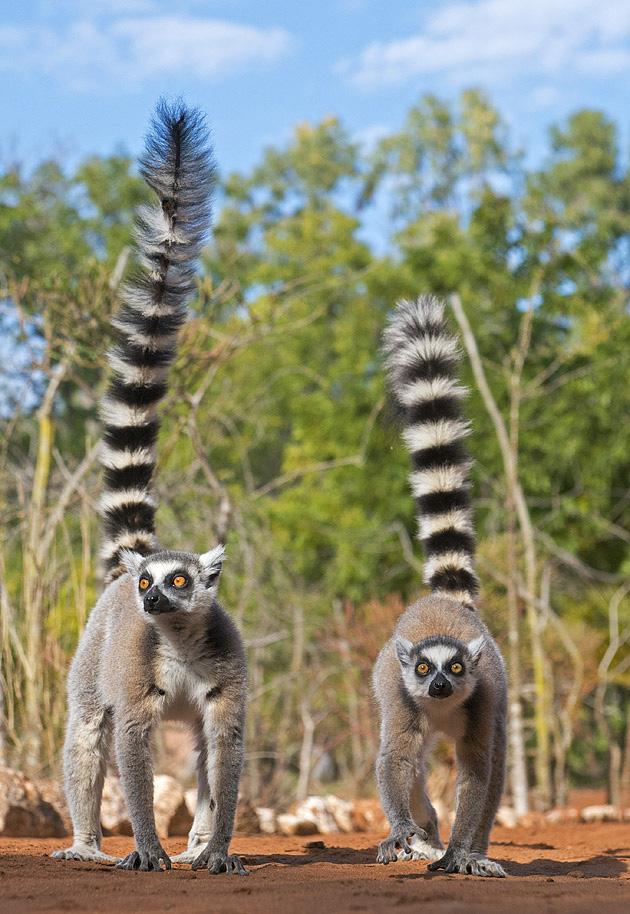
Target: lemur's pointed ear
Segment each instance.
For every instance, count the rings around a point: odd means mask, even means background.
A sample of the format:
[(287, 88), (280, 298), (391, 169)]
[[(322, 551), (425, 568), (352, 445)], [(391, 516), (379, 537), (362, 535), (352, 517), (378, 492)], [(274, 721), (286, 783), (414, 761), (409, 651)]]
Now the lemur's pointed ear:
[(202, 567), (205, 582), (207, 587), (216, 586), (222, 570), (225, 554), (225, 549), (222, 544), (215, 547), (209, 551), (199, 556), (199, 561)]
[(397, 638), (395, 643), (396, 651), (398, 659), (402, 666), (408, 666), (412, 664), (412, 656), (413, 644), (410, 640), (403, 638)]
[(467, 647), (472, 659), (473, 665), (477, 665), (481, 656), (485, 642), (484, 636), (482, 635), (467, 643)]
[(128, 573), (134, 576), (138, 574), (144, 557), (139, 553), (131, 549), (124, 548), (120, 550), (119, 557), (121, 563)]

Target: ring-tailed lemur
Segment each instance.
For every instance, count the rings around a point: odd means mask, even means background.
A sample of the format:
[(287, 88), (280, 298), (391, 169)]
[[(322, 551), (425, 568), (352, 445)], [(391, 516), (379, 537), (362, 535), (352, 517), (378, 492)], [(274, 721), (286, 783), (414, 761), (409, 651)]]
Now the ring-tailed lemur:
[[(379, 845), (377, 862), (388, 863), (402, 858), (431, 860), (429, 868), (485, 876), (506, 876), (502, 866), (486, 857), (489, 835), (503, 790), (506, 746), (506, 676), (500, 651), (473, 606), (479, 587), (474, 564), (474, 541), (469, 489), (470, 461), (462, 442), (470, 429), (460, 412), (460, 401), (467, 391), (457, 382), (458, 343), (445, 324), (443, 303), (426, 296), (414, 302), (402, 301), (397, 307), (385, 332), (385, 349), (391, 390), (405, 418), (404, 438), (412, 459), (411, 485), (419, 514), (419, 535), (427, 555), (423, 576), (433, 592), (405, 610), (375, 664), (373, 684), (381, 715), (381, 738), (376, 770), (382, 804), (391, 826), (391, 835)], [(455, 740), (458, 773), (456, 816), (446, 853), (440, 841), (436, 816), (425, 789), (425, 764), (434, 736), (441, 733)]]
[(186, 317), (186, 304), (194, 290), (194, 266), (209, 225), (214, 168), (202, 115), (179, 104), (172, 106), (159, 104), (141, 163), (142, 175), (158, 197), (156, 204), (139, 208), (137, 223), (137, 245), (142, 272), (123, 291), (123, 306), (114, 321), (120, 340), (108, 357), (113, 374), (103, 405), (105, 491), (101, 502), (106, 540), (103, 551), (108, 584), (90, 616), (71, 667), (68, 686), (69, 714), (64, 751), (65, 786), (74, 830), (73, 846), (52, 855), (60, 859), (113, 860), (101, 851), (100, 804), (111, 736), (113, 741), (137, 848), (117, 865), (124, 869), (158, 870), (172, 865), (158, 838), (155, 828), (150, 736), (159, 718), (185, 719), (196, 732), (199, 750), (197, 807), (187, 852), (173, 859), (217, 872), (245, 873), (239, 858), (229, 854), (242, 763), (246, 688), (246, 667), (242, 642), (234, 624), (215, 599), (224, 555), (220, 545), (201, 555), (159, 549), (155, 534), (155, 501), (152, 491), (158, 423), (157, 408), (166, 391), (166, 375), (175, 353), (177, 334)]

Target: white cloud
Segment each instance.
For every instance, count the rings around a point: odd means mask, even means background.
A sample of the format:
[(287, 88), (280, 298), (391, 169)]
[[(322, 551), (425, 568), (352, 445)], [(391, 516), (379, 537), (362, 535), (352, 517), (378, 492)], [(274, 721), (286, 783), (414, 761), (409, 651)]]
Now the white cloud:
[(0, 28), (0, 70), (27, 70), (47, 75), (73, 88), (92, 89), (109, 80), (119, 84), (138, 84), (153, 76), (188, 76), (201, 79), (211, 79), (235, 70), (279, 60), (291, 49), (293, 41), (289, 33), (281, 28), (260, 28), (221, 20), (187, 16), (127, 16), (100, 23), (84, 20), (71, 23), (62, 31), (46, 27), (24, 28)]
[(562, 100), (562, 94), (558, 87), (546, 84), (537, 88), (532, 91), (530, 100), (534, 109), (542, 110), (552, 107)]
[(621, 73), (630, 69), (630, 4), (617, 0), (470, 0), (467, 2), (449, 2), (428, 16), (420, 33), (399, 40), (371, 42), (356, 58), (342, 61), (338, 68), (355, 85), (366, 87), (400, 84), (418, 76), (441, 74), (459, 83), (513, 77), (521, 75), (546, 77), (571, 74), (577, 71), (587, 74)]
[(382, 124), (372, 124), (358, 130), (353, 134), (351, 138), (353, 142), (358, 144), (363, 147), (364, 151), (369, 152), (373, 151), (381, 139), (390, 133), (392, 128)]

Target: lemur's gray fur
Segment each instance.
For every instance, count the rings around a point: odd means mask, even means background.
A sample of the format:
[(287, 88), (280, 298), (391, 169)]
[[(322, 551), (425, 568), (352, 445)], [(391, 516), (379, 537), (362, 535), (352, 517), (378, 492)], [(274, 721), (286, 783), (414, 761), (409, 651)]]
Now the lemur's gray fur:
[[(393, 395), (404, 416), (404, 438), (412, 456), (411, 486), (418, 505), (420, 536), (426, 552), (425, 579), (433, 592), (405, 610), (375, 664), (373, 684), (381, 715), (381, 738), (376, 770), (382, 804), (391, 826), (390, 836), (378, 847), (377, 862), (388, 863), (400, 859), (430, 860), (429, 869), (486, 876), (506, 876), (502, 866), (486, 857), (489, 835), (503, 790), (506, 748), (506, 674), (500, 651), (473, 606), (479, 585), (474, 566), (473, 527), (469, 493), (470, 461), (461, 442), (470, 429), (460, 413), (460, 399), (467, 391), (457, 383), (458, 344), (445, 325), (443, 303), (426, 296), (414, 302), (400, 302), (384, 335), (388, 374)], [(456, 815), (446, 852), (440, 840), (436, 814), (425, 791), (425, 765), (433, 740), (440, 733), (455, 740), (458, 773)]]
[(161, 550), (155, 537), (155, 504), (152, 487), (158, 426), (157, 407), (166, 390), (166, 373), (174, 356), (177, 333), (186, 316), (186, 303), (194, 289), (194, 265), (209, 224), (214, 169), (203, 119), (195, 110), (162, 104), (157, 109), (141, 165), (144, 178), (157, 195), (157, 204), (140, 208), (137, 227), (138, 252), (143, 272), (123, 290), (123, 305), (114, 323), (121, 337), (109, 356), (113, 376), (103, 405), (105, 488), (102, 504), (106, 542), (103, 551), (109, 583), (90, 615), (71, 668), (68, 685), (69, 715), (64, 751), (65, 786), (74, 832), (72, 847), (55, 853), (55, 858), (104, 861), (114, 860), (101, 851), (100, 805), (105, 771), (112, 738), (137, 848), (117, 864), (123, 869), (158, 870), (172, 865), (157, 836), (153, 808), (153, 780), (150, 743), (152, 730), (161, 718), (185, 719), (196, 732), (199, 752), (197, 808), (186, 852), (172, 859), (216, 872), (245, 873), (239, 858), (229, 854), (242, 764), (246, 685), (246, 667), (242, 642), (235, 625), (217, 602), (216, 595), (224, 549), (220, 545), (201, 555)]

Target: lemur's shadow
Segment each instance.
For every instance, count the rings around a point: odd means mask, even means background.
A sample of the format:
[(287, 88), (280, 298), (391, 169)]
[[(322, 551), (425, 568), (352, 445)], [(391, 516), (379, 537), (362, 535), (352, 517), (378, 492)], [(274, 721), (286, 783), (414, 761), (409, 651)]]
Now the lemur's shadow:
[(367, 864), (376, 864), (377, 846), (359, 849), (346, 847), (324, 847), (305, 848), (304, 853), (297, 854), (293, 853), (251, 854), (241, 854), (242, 859), (252, 866), (270, 865), (305, 866), (321, 863), (344, 865)]
[[(491, 857), (502, 865), (510, 877), (526, 877), (533, 876), (546, 878), (551, 877), (573, 876), (579, 878), (617, 878), (624, 875), (628, 872), (628, 866), (623, 859), (630, 859), (630, 855), (623, 855), (617, 856), (610, 852), (582, 860), (564, 861), (546, 858), (540, 858), (524, 863), (501, 859), (491, 853)], [(443, 871), (431, 872), (427, 870), (420, 873), (406, 874), (400, 874), (397, 878), (410, 880), (417, 879), (430, 879), (443, 877), (447, 875)], [(500, 880), (484, 880), (484, 882), (500, 882)]]
[(512, 875), (521, 876), (556, 876), (579, 875), (585, 878), (616, 878), (627, 873), (628, 867), (621, 857), (604, 854), (599, 854), (592, 857), (582, 860), (568, 862), (545, 858), (540, 858), (527, 863), (518, 863), (514, 862), (506, 864), (506, 868)]
[[(490, 856), (502, 864), (509, 876), (522, 877), (550, 877), (573, 876), (579, 878), (617, 878), (629, 872), (629, 865), (625, 861), (630, 860), (630, 854), (627, 848), (612, 848), (602, 853), (583, 860), (566, 861), (549, 858), (537, 858), (526, 863), (503, 859), (493, 853), (491, 847)], [(359, 849), (346, 847), (306, 847), (303, 853), (243, 854), (244, 858), (250, 866), (279, 865), (298, 867), (322, 863), (342, 865), (369, 864), (376, 865), (376, 845)], [(401, 873), (394, 863), (386, 868), (392, 878), (408, 880), (442, 878), (447, 875), (442, 871), (430, 872), (423, 863), (417, 865), (423, 868), (415, 873)], [(504, 842), (493, 842), (493, 847), (515, 846), (541, 850), (551, 850), (554, 846), (543, 843), (524, 844), (508, 841)]]

